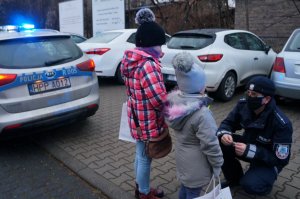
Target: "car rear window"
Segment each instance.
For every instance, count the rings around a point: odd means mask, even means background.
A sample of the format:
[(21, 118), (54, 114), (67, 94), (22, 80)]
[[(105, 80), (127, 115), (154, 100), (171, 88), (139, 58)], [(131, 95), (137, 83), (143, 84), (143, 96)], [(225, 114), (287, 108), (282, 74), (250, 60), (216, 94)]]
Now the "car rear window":
[(121, 32), (103, 32), (96, 35), (96, 36), (89, 39), (84, 42), (85, 43), (107, 43), (111, 41), (123, 33)]
[(300, 30), (296, 31), (293, 35), (286, 48), (285, 51), (296, 52), (300, 52)]
[(82, 51), (78, 48), (76, 44), (68, 37), (63, 37), (45, 37), (25, 38), (9, 40), (5, 40), (0, 42), (0, 68), (18, 69), (33, 68), (41, 67), (50, 66), (61, 64), (75, 60), (79, 58), (83, 55)]
[(185, 49), (196, 50), (201, 49), (213, 43), (215, 38), (214, 37), (209, 35), (191, 34), (179, 34), (181, 35), (176, 35), (172, 36), (167, 44), (168, 48), (175, 49)]

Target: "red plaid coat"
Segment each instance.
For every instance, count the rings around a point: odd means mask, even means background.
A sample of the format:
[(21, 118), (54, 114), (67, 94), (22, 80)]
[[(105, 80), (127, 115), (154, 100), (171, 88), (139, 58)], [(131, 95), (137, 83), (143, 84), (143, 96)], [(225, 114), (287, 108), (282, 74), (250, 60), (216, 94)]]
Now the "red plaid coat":
[[(158, 137), (164, 128), (167, 128), (162, 111), (163, 111), (163, 102), (165, 101), (167, 93), (164, 84), (159, 61), (143, 51), (134, 49), (125, 51), (120, 68), (121, 72), (125, 79), (125, 83), (127, 90), (128, 99), (127, 104), (127, 108), (128, 120), (131, 131), (132, 137), (137, 140), (141, 140), (146, 141), (153, 137)], [(138, 135), (132, 113), (131, 106), (132, 106), (142, 131), (142, 135)]]

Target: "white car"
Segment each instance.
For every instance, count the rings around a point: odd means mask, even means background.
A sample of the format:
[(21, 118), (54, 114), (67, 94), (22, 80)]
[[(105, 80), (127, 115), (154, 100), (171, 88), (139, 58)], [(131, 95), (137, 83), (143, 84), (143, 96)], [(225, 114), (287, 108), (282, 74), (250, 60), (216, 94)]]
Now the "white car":
[[(135, 39), (136, 29), (119, 29), (121, 30), (104, 31), (93, 37), (77, 45), (90, 57), (90, 58), (94, 60), (95, 64), (95, 69), (97, 76), (115, 77), (119, 83), (123, 84), (124, 82), (119, 69), (121, 61), (123, 57), (125, 50), (127, 50), (135, 47)], [(168, 40), (170, 36), (166, 35), (166, 37)]]
[(276, 60), (274, 64), (272, 73), (271, 78), (274, 82), (276, 89), (276, 95), (283, 97), (295, 99), (300, 99), (300, 28), (294, 31), (289, 38), (282, 50), (277, 56)]
[(195, 58), (195, 62), (199, 65), (204, 68), (207, 79), (206, 86), (207, 84), (206, 90), (211, 93), (215, 93), (218, 98), (224, 101), (228, 101), (233, 97), (236, 87), (246, 84), (250, 77), (257, 75), (261, 75), (268, 76), (271, 71), (273, 63), (276, 57), (276, 53), (257, 36), (250, 32), (242, 30), (208, 29), (194, 29), (175, 33), (170, 39), (166, 46), (163, 46), (163, 51), (165, 54), (161, 61), (163, 66), (162, 70), (166, 82), (172, 82), (176, 81), (174, 69), (172, 65), (172, 60), (175, 54), (182, 51), (190, 52)]
[(94, 62), (86, 56), (72, 40), (69, 34), (59, 32), (52, 30), (43, 30), (35, 29), (31, 26), (28, 25), (24, 26), (4, 26), (0, 27), (0, 130), (0, 137), (13, 134), (17, 132), (21, 133), (39, 131), (67, 124), (71, 122), (83, 119), (92, 115), (98, 110), (100, 97), (97, 77), (94, 71)]

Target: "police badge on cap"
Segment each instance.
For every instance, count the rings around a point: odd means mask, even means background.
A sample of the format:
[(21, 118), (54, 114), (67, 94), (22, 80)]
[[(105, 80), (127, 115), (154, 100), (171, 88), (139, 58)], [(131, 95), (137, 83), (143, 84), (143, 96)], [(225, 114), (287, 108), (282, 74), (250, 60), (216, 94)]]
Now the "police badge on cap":
[(250, 80), (247, 85), (247, 88), (250, 90), (258, 92), (266, 96), (274, 96), (275, 94), (275, 87), (273, 81), (266, 77), (260, 76), (256, 76), (258, 77), (254, 77), (251, 79)]

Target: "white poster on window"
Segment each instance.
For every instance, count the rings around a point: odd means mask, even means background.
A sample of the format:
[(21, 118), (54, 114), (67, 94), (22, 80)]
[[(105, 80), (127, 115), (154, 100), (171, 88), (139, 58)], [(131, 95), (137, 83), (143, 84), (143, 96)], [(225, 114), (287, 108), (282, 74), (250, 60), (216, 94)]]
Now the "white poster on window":
[(125, 7), (124, 0), (93, 0), (92, 3), (93, 26), (93, 36), (97, 35), (97, 33), (108, 30), (123, 29), (125, 28)]
[(64, 2), (59, 3), (59, 21), (60, 31), (63, 32), (78, 33), (76, 34), (84, 35), (84, 27), (83, 8), (83, 0), (74, 0), (70, 1)]

